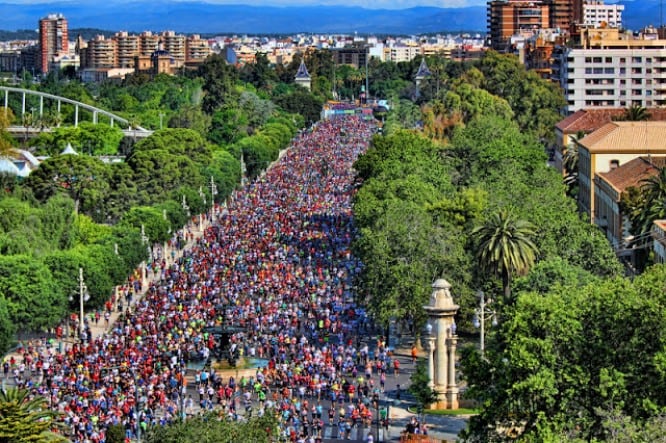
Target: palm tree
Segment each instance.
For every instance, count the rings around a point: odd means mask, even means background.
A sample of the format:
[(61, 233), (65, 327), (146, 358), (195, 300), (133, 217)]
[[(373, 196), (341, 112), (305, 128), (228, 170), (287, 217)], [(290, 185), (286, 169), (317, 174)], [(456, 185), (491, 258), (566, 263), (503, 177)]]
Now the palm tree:
[(644, 206), (638, 218), (640, 225), (640, 229), (641, 233), (649, 232), (652, 224), (654, 220), (663, 218), (666, 214), (666, 168), (662, 168), (658, 174), (647, 178), (641, 181), (641, 192), (643, 196), (643, 202)]
[(29, 390), (16, 388), (8, 388), (0, 391), (0, 442), (68, 442), (66, 438), (51, 431), (56, 425), (55, 420), (59, 414), (48, 408), (47, 400), (41, 396), (32, 398)]
[(650, 119), (651, 114), (647, 112), (647, 109), (639, 105), (633, 105), (632, 107), (626, 108), (624, 114), (616, 118), (615, 120), (624, 121), (645, 121)]
[(509, 302), (511, 295), (511, 283), (513, 275), (521, 275), (527, 272), (534, 263), (538, 252), (537, 248), (532, 239), (535, 234), (535, 229), (528, 221), (518, 220), (507, 209), (502, 209), (490, 217), (484, 225), (476, 228), (472, 231), (472, 236), (477, 238), (478, 246), (476, 254), (482, 269), (500, 277), (502, 281), (505, 300)]

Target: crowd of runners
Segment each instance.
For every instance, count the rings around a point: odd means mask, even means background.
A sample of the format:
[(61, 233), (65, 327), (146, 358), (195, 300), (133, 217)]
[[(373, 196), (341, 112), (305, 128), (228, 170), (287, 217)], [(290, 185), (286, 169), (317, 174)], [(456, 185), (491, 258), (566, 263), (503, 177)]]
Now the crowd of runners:
[[(4, 376), (48, 398), (50, 407), (63, 413), (66, 434), (74, 443), (103, 442), (108, 425), (122, 424), (129, 440), (153, 425), (169, 423), (183, 415), (210, 409), (238, 420), (253, 414), (277, 413), (280, 418), (280, 431), (286, 441), (315, 441), (325, 424), (338, 426), (341, 437), (353, 426), (369, 422), (387, 377), (401, 369), (381, 338), (372, 343), (360, 340), (373, 327), (352, 293), (353, 279), (362, 266), (349, 249), (355, 233), (352, 217), (352, 197), (357, 185), (351, 165), (367, 147), (374, 129), (372, 124), (352, 115), (319, 123), (298, 137), (279, 161), (262, 176), (234, 193), (225, 205), (219, 207), (202, 237), (173, 264), (161, 264), (161, 278), (104, 333), (61, 349), (49, 342), (37, 342), (22, 350), (23, 358), (5, 363)], [(224, 377), (206, 366), (187, 376), (185, 369), (195, 361), (211, 360), (219, 344), (210, 330), (223, 325), (232, 329), (229, 348), (239, 356), (261, 358), (265, 363), (250, 377)]]

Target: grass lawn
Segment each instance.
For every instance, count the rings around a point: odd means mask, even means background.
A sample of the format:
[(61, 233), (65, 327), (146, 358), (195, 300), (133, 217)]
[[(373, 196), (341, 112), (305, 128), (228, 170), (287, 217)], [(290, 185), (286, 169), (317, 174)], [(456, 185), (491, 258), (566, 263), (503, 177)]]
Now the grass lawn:
[[(422, 412), (427, 415), (443, 415), (448, 416), (471, 415), (475, 415), (479, 413), (479, 409), (460, 408), (456, 410), (442, 409), (427, 409)], [(412, 413), (417, 413), (415, 408), (411, 407), (407, 409)]]

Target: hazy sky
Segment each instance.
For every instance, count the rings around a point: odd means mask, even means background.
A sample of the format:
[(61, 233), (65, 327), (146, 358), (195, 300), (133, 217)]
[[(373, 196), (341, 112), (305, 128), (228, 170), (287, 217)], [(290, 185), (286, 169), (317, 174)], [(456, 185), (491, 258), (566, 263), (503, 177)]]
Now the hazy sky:
[[(192, 1), (204, 2), (216, 4), (242, 4), (258, 6), (264, 5), (279, 6), (322, 5), (336, 5), (359, 6), (376, 9), (403, 9), (418, 6), (457, 7), (486, 5), (486, 0), (170, 0), (183, 2)], [(99, 0), (14, 0), (10, 3), (19, 4), (29, 4), (53, 2), (75, 2), (79, 4), (83, 7), (89, 5), (94, 5)], [(119, 2), (144, 2), (148, 4), (156, 0), (111, 0)]]

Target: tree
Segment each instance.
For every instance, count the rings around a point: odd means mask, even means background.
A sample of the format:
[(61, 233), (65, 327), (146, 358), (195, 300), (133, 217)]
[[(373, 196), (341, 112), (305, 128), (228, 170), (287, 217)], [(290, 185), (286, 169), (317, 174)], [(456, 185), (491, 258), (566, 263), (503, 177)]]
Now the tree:
[(557, 286), (546, 293), (518, 293), (514, 306), (508, 306), (495, 333), (504, 339), (493, 342), (482, 360), (474, 349), (466, 348), (461, 363), (470, 398), (475, 398), (482, 406), (480, 414), (470, 420), (469, 426), (462, 436), (466, 442), (506, 441), (509, 437), (523, 441), (612, 441), (617, 432), (616, 417), (626, 417), (635, 425), (658, 422), (666, 402), (663, 350), (666, 316), (663, 311), (666, 270), (659, 266), (650, 269), (632, 282), (623, 278), (597, 280), (585, 286)]
[(182, 422), (173, 423), (167, 426), (154, 426), (149, 428), (145, 436), (145, 443), (268, 443), (274, 441), (277, 437), (277, 419), (269, 410), (263, 417), (254, 417), (242, 422), (231, 420), (225, 416), (220, 417), (213, 413), (195, 417)]
[(410, 377), (410, 381), (411, 383), (408, 389), (409, 391), (414, 397), (417, 403), (418, 413), (421, 414), (423, 410), (427, 408), (437, 400), (437, 393), (431, 386), (432, 379), (431, 381), (428, 374), (425, 359), (418, 359), (415, 370)]
[(51, 410), (45, 398), (40, 396), (33, 396), (29, 390), (11, 387), (0, 390), (0, 443), (26, 443), (30, 442), (57, 443), (65, 443), (69, 440), (51, 430), (57, 428), (56, 420), (59, 414)]
[(217, 110), (235, 101), (238, 95), (235, 89), (235, 84), (238, 78), (238, 72), (236, 68), (228, 64), (222, 55), (215, 54), (208, 57), (204, 63), (199, 67), (199, 74), (204, 80), (203, 88), (205, 92), (202, 104), (202, 108), (207, 114), (212, 114)]
[(25, 182), (37, 198), (44, 201), (59, 193), (64, 193), (70, 196), (75, 203), (75, 211), (80, 211), (92, 215), (98, 204), (104, 200), (109, 190), (109, 167), (99, 160), (91, 156), (66, 154), (53, 157), (43, 161), (38, 168), (29, 175)]
[(25, 255), (0, 256), (0, 292), (8, 302), (8, 309), (11, 320), (25, 330), (36, 331), (52, 327), (61, 321), (65, 313), (67, 300), (61, 289), (53, 279), (50, 270), (41, 262)]
[(275, 103), (288, 113), (295, 113), (300, 114), (304, 117), (306, 122), (309, 124), (319, 120), (322, 109), (323, 101), (318, 97), (302, 88), (299, 88), (293, 92), (274, 98)]
[(613, 120), (626, 121), (644, 121), (650, 119), (651, 115), (646, 108), (639, 105), (633, 105), (630, 107), (626, 108), (623, 114)]
[(476, 256), (482, 269), (499, 276), (502, 280), (503, 290), (505, 301), (509, 302), (511, 298), (511, 284), (513, 276), (525, 274), (534, 263), (538, 252), (537, 248), (533, 241), (535, 233), (534, 227), (529, 223), (522, 220), (518, 220), (505, 208), (491, 215), (485, 224), (472, 230), (471, 236), (477, 242)]

